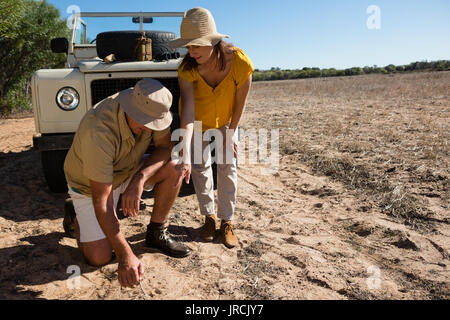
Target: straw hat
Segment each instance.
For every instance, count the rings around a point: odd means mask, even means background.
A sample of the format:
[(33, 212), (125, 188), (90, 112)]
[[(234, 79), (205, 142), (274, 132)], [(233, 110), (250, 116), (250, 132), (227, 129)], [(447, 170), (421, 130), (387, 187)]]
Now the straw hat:
[(118, 94), (117, 98), (122, 108), (132, 119), (150, 129), (160, 131), (169, 127), (172, 121), (172, 115), (170, 111), (170, 108), (172, 104), (172, 93), (158, 81), (150, 78), (146, 78), (137, 82), (134, 88), (130, 88), (122, 91)]
[(202, 8), (196, 7), (185, 12), (180, 29), (180, 33), (181, 37), (173, 40), (170, 43), (170, 47), (175, 48), (184, 47), (192, 45), (201, 46), (215, 46), (223, 37), (229, 38), (229, 36), (218, 33), (216, 29), (216, 25), (213, 16), (209, 10)]

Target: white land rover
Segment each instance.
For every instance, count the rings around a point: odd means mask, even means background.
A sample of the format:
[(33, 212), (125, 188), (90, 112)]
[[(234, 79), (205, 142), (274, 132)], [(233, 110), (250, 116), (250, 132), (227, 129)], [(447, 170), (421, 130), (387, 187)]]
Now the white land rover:
[[(177, 69), (187, 51), (173, 51), (167, 43), (176, 37), (184, 12), (131, 12), (123, 13), (81, 12), (74, 15), (71, 39), (62, 38), (52, 39), (51, 48), (54, 53), (67, 53), (67, 61), (64, 69), (44, 69), (36, 71), (32, 78), (32, 100), (37, 134), (33, 138), (34, 147), (41, 152), (43, 171), (50, 190), (54, 192), (66, 192), (67, 187), (63, 170), (64, 160), (80, 121), (86, 112), (101, 100), (117, 92), (133, 86), (139, 79), (150, 77), (158, 80), (172, 92), (173, 96), (172, 112), (175, 116), (173, 126), (178, 125), (176, 114), (178, 109), (179, 91), (177, 76)], [(159, 24), (157, 28), (174, 30), (174, 32), (144, 30), (144, 23)], [(91, 41), (87, 36), (87, 22), (92, 23), (95, 38)], [(107, 30), (128, 30), (135, 26), (135, 31), (102, 31)]]

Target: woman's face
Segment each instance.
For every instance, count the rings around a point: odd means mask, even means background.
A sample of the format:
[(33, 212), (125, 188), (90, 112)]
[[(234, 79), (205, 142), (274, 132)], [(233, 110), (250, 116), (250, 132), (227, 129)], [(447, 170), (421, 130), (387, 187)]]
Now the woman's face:
[(202, 64), (206, 63), (211, 57), (213, 52), (213, 46), (188, 46), (187, 48), (189, 53), (192, 58), (196, 60), (197, 64), (201, 65)]

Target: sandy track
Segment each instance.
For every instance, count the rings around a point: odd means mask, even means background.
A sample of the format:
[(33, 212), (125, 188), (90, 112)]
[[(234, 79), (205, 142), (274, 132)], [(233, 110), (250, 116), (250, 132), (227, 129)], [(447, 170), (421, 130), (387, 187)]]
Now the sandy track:
[[(279, 173), (272, 175), (262, 175), (260, 165), (242, 165), (239, 170), (239, 185), (236, 222), (240, 245), (231, 251), (218, 242), (204, 243), (198, 239), (197, 230), (202, 221), (194, 195), (178, 197), (170, 218), (170, 231), (193, 249), (193, 254), (185, 259), (173, 259), (143, 246), (146, 227), (153, 202), (151, 198), (144, 199), (148, 209), (137, 217), (120, 220), (122, 227), (134, 251), (143, 260), (146, 270), (142, 285), (150, 299), (430, 299), (449, 298), (449, 231), (447, 225), (438, 225), (435, 232), (422, 233), (383, 213), (375, 207), (363, 211), (364, 199), (349, 190), (342, 184), (325, 176), (315, 175), (309, 167), (286, 155), (282, 156)], [(0, 120), (0, 191), (0, 299), (145, 299), (141, 289), (121, 289), (117, 280), (117, 265), (115, 261), (104, 267), (96, 269), (82, 262), (74, 240), (65, 237), (62, 230), (63, 202), (66, 195), (50, 193), (43, 178), (39, 154), (31, 149), (34, 121), (30, 119)], [(67, 272), (70, 265), (78, 266), (81, 271), (79, 288), (71, 288), (76, 284)], [(251, 112), (264, 85), (256, 83), (248, 106)], [(250, 123), (252, 119), (248, 114), (243, 123)]]

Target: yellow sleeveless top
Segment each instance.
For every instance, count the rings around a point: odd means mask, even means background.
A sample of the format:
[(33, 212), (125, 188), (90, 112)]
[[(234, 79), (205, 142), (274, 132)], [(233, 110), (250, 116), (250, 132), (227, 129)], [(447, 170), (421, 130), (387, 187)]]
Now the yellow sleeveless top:
[[(219, 128), (231, 121), (234, 105), (236, 90), (242, 86), (254, 70), (253, 64), (247, 55), (240, 49), (235, 47), (230, 71), (222, 81), (214, 89), (209, 85), (198, 72), (196, 68), (188, 71), (182, 69), (181, 65), (178, 70), (178, 76), (187, 81), (193, 83), (194, 88), (195, 116), (195, 121), (202, 121), (202, 131), (204, 132), (209, 129), (215, 128)], [(181, 111), (181, 98), (180, 96), (179, 107), (179, 111)]]

